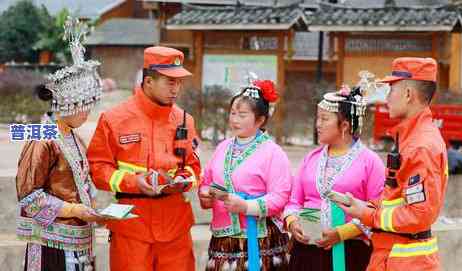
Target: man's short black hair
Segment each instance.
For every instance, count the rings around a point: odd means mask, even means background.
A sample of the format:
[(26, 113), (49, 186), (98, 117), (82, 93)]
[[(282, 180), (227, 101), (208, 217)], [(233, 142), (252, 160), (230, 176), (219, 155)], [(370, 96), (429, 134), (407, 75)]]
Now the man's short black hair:
[(154, 79), (154, 80), (158, 78), (161, 74), (155, 70), (145, 69), (143, 69), (142, 74), (142, 83), (141, 83), (143, 86), (146, 77), (148, 77), (148, 76)]
[(431, 81), (417, 80), (406, 80), (405, 79), (407, 86), (412, 87), (418, 91), (420, 97), (422, 102), (426, 102), (429, 105), (434, 96), (437, 87), (436, 82)]

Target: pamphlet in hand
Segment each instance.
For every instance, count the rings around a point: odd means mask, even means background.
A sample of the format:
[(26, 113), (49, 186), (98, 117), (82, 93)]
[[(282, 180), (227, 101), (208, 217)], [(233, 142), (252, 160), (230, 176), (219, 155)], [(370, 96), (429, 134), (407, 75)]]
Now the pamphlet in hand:
[(228, 196), (228, 192), (226, 188), (216, 183), (212, 183), (210, 186), (210, 194), (217, 199), (221, 200), (225, 200)]
[(339, 203), (348, 206), (350, 206), (350, 201), (348, 197), (345, 194), (338, 192), (331, 190), (333, 191), (331, 191), (327, 193), (327, 197), (332, 201), (336, 203)]
[(139, 216), (136, 215), (131, 213), (131, 212), (135, 205), (117, 204), (112, 203), (109, 206), (102, 210), (99, 210), (97, 213), (102, 216), (108, 219), (116, 219), (118, 220), (135, 218)]
[(186, 178), (181, 178), (175, 179), (170, 176), (162, 170), (159, 170), (158, 172), (160, 176), (162, 176), (167, 182), (167, 184), (159, 185), (156, 188), (158, 192), (158, 193), (162, 193), (162, 190), (167, 187), (173, 185), (181, 184), (188, 185), (194, 182), (194, 177)]
[(320, 240), (322, 237), (322, 227), (320, 221), (320, 209), (304, 208), (299, 214), (299, 222), (303, 230), (304, 235), (308, 237), (309, 237), (309, 244), (315, 244), (315, 241)]

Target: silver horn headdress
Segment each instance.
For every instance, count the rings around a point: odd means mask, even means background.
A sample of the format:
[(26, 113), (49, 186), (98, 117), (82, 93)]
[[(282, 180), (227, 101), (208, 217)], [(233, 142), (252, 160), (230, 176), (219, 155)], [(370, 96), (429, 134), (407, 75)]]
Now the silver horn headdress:
[(351, 118), (350, 122), (351, 124), (351, 133), (361, 134), (366, 114), (367, 106), (369, 104), (368, 97), (377, 93), (377, 89), (382, 86), (377, 86), (374, 80), (375, 75), (367, 71), (361, 71), (359, 74), (360, 80), (357, 86), (350, 90), (348, 86), (342, 86), (342, 89), (339, 91), (326, 93), (323, 97), (323, 99), (318, 105), (318, 107), (330, 112), (337, 113), (341, 111), (341, 107), (343, 106), (342, 112), (349, 114)]
[(68, 17), (64, 27), (65, 29), (64, 39), (68, 41), (73, 61), (73, 65), (59, 70), (54, 73), (47, 76), (46, 88), (52, 92), (52, 100), (51, 111), (58, 112), (62, 116), (72, 115), (81, 112), (89, 110), (94, 107), (97, 102), (102, 98), (102, 84), (101, 79), (97, 71), (97, 67), (101, 64), (99, 62), (92, 60), (85, 61), (84, 56), (85, 49), (82, 44), (83, 40), (88, 32), (88, 26), (76, 18)]

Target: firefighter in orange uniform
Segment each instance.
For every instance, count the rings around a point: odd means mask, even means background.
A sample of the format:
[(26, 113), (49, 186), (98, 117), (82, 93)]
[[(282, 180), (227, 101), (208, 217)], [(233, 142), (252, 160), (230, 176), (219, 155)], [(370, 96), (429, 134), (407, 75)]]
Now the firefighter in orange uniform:
[[(96, 130), (88, 149), (88, 157), (94, 182), (98, 189), (115, 192), (119, 203), (124, 204), (131, 204), (135, 206), (134, 212), (139, 218), (114, 221), (106, 223), (111, 232), (110, 249), (110, 266), (112, 271), (194, 270), (195, 266), (190, 229), (193, 223), (193, 215), (189, 201), (183, 196), (183, 192), (191, 188), (200, 172), (200, 162), (195, 152), (198, 142), (195, 131), (193, 118), (175, 104), (175, 100), (180, 90), (183, 78), (191, 75), (182, 65), (184, 58), (183, 53), (175, 49), (164, 47), (151, 47), (144, 50), (143, 83), (128, 100), (101, 114)], [(160, 184), (172, 183), (166, 188), (159, 192)]]
[(352, 216), (358, 218), (373, 231), (372, 239), (373, 251), (368, 268), (369, 271), (395, 270), (416, 271), (441, 270), (438, 252), (437, 239), (432, 235), (431, 226), (436, 220), (444, 202), (447, 180), (447, 158), (445, 144), (438, 129), (432, 122), (432, 116), (429, 105), (436, 89), (437, 62), (430, 58), (408, 58), (394, 59), (392, 66), (392, 75), (381, 80), (390, 84), (391, 89), (387, 96), (387, 102), (391, 118), (400, 118), (400, 123), (394, 128), (392, 133), (395, 137), (395, 149), (388, 155), (387, 168), (387, 176), (383, 193), (379, 201), (365, 203), (350, 196), (350, 206), (341, 205), (342, 209)]

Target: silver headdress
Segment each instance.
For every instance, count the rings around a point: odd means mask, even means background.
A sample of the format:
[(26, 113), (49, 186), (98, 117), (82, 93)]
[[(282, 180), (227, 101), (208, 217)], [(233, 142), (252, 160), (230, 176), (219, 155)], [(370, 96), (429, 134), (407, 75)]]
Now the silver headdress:
[(260, 89), (253, 85), (253, 82), (258, 79), (258, 77), (255, 73), (251, 72), (248, 72), (248, 75), (245, 77), (247, 77), (248, 85), (243, 88), (243, 91), (242, 95), (245, 96), (255, 99), (259, 99), (260, 97), (259, 91)]
[(65, 28), (64, 39), (68, 41), (73, 61), (73, 65), (57, 71), (53, 74), (48, 75), (46, 87), (51, 91), (53, 96), (51, 110), (54, 112), (59, 112), (61, 116), (66, 116), (89, 110), (94, 107), (97, 102), (102, 98), (102, 84), (101, 79), (97, 71), (97, 67), (101, 64), (99, 62), (91, 60), (85, 62), (84, 55), (85, 49), (82, 44), (83, 40), (88, 32), (88, 26), (76, 18), (68, 17), (64, 27)]
[(274, 107), (277, 100), (278, 96), (274, 82), (270, 80), (258, 80), (258, 76), (252, 72), (248, 72), (246, 78), (248, 82), (248, 85), (242, 88), (240, 93), (235, 94), (240, 95), (248, 97), (257, 100), (261, 98), (268, 103), (269, 107), (268, 108), (268, 115), (271, 116), (274, 112)]
[(327, 93), (323, 96), (323, 100), (318, 104), (318, 107), (330, 112), (336, 113), (340, 112), (341, 103), (349, 106), (351, 118), (350, 122), (351, 126), (351, 131), (352, 135), (356, 131), (361, 134), (368, 103), (367, 100), (367, 95), (374, 91), (375, 84), (372, 81), (375, 76), (371, 73), (367, 71), (359, 71), (360, 80), (357, 86), (350, 90), (348, 86), (342, 86), (341, 91)]

